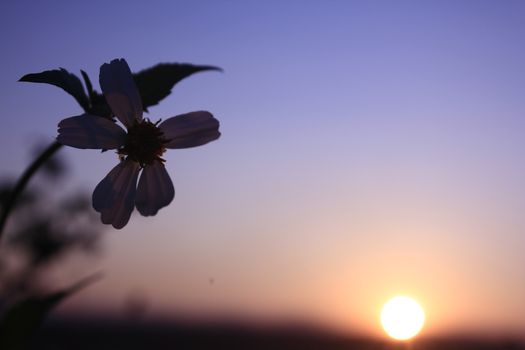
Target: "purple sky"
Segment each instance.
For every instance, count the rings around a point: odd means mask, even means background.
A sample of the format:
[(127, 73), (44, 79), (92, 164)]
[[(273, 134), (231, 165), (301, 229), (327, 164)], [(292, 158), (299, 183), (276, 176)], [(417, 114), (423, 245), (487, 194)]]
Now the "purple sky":
[[(0, 70), (0, 100), (3, 106), (0, 157), (3, 174), (18, 175), (28, 163), (33, 142), (53, 140), (58, 120), (82, 112), (71, 97), (54, 87), (16, 82), (23, 74), (61, 67), (77, 73), (84, 68), (95, 82), (100, 64), (123, 56), (135, 72), (160, 62), (186, 62), (221, 66), (225, 73), (200, 73), (180, 83), (166, 100), (149, 111), (153, 120), (195, 110), (210, 110), (221, 122), (222, 139), (203, 147), (166, 153), (167, 166), (177, 188), (174, 203), (152, 218), (133, 216), (126, 229), (106, 232), (106, 256), (97, 266), (107, 271), (106, 279), (70, 300), (69, 306), (96, 303), (119, 313), (125, 296), (138, 290), (148, 297), (152, 314), (230, 314), (256, 318), (302, 317), (346, 330), (379, 334), (378, 310), (389, 297), (402, 292), (416, 297), (428, 312), (427, 334), (462, 331), (525, 334), (525, 161), (525, 69), (525, 2), (515, 1), (168, 1), (137, 4), (128, 1), (50, 2), (4, 2), (0, 4), (0, 38), (3, 46)], [(117, 162), (114, 153), (68, 149), (63, 151), (74, 168), (64, 187), (91, 190)]]

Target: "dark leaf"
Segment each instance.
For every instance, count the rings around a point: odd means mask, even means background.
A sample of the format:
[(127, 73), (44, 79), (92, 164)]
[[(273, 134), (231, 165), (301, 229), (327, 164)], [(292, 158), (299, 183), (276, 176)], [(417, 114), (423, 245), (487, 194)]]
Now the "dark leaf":
[(106, 101), (103, 95), (94, 90), (90, 79), (86, 72), (81, 69), (81, 73), (85, 83), (90, 101), (91, 108), (87, 112), (91, 114), (104, 117), (109, 119), (113, 119), (113, 115), (111, 110)]
[(222, 71), (220, 68), (212, 66), (201, 66), (188, 64), (166, 63), (162, 63), (134, 74), (134, 78), (141, 96), (144, 110), (147, 111), (147, 107), (154, 106), (171, 93), (171, 90), (176, 83), (193, 74), (198, 72), (214, 70), (217, 71)]
[(81, 70), (81, 73), (85, 83), (88, 94), (88, 96), (91, 98), (93, 96), (94, 92), (91, 81), (89, 77), (85, 71)]
[(29, 74), (22, 77), (19, 81), (25, 82), (44, 83), (51, 84), (59, 87), (74, 97), (79, 104), (85, 111), (89, 110), (89, 100), (86, 94), (79, 78), (75, 75), (62, 68), (58, 70), (50, 70), (39, 73)]
[(44, 296), (36, 297), (31, 297), (20, 301), (12, 306), (7, 312), (0, 326), (0, 349), (5, 350), (18, 350), (25, 349), (31, 336), (44, 320), (48, 313), (63, 300), (72, 294), (85, 287), (95, 282), (101, 278), (101, 274), (99, 273), (84, 278), (67, 289)]
[(105, 99), (104, 95), (101, 94), (96, 91), (93, 91), (93, 93), (91, 97), (91, 106), (92, 106), (89, 112), (91, 114), (114, 120), (113, 119), (113, 114), (110, 108)]

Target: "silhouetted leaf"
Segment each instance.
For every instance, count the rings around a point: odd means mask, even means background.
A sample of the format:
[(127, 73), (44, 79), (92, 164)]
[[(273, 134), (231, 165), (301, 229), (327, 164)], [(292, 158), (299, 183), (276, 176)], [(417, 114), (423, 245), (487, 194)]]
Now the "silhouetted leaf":
[(141, 71), (137, 73), (133, 74), (136, 83), (141, 96), (144, 110), (147, 111), (147, 107), (155, 105), (171, 93), (171, 90), (176, 83), (193, 74), (198, 72), (214, 70), (217, 71), (222, 71), (220, 68), (212, 66), (202, 66), (187, 64), (167, 63), (163, 63)]
[(93, 93), (91, 97), (91, 106), (92, 106), (89, 112), (91, 114), (114, 120), (113, 119), (113, 114), (110, 108), (105, 99), (104, 95), (101, 94), (96, 91), (93, 91)]
[(85, 83), (87, 90), (90, 102), (90, 108), (87, 112), (91, 114), (104, 117), (110, 119), (114, 118), (112, 112), (106, 101), (104, 96), (93, 89), (93, 86), (89, 77), (85, 71), (81, 70), (81, 73)]
[(90, 78), (84, 70), (81, 70), (81, 74), (84, 80), (89, 98), (90, 98), (93, 96), (94, 92)]
[(101, 274), (99, 273), (84, 278), (67, 289), (44, 296), (38, 297), (30, 297), (20, 301), (12, 306), (7, 312), (0, 326), (0, 349), (5, 350), (18, 350), (25, 349), (31, 336), (44, 320), (48, 313), (63, 300), (72, 294), (85, 287), (93, 283), (101, 278)]
[(59, 87), (74, 97), (79, 104), (85, 111), (89, 110), (89, 100), (86, 94), (79, 78), (75, 75), (62, 68), (58, 70), (50, 70), (39, 73), (29, 74), (22, 77), (19, 81), (25, 82), (44, 83), (51, 84)]

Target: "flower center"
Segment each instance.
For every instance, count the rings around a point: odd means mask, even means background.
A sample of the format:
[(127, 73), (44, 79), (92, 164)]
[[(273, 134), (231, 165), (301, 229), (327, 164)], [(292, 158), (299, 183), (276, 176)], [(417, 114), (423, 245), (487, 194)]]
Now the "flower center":
[(146, 165), (150, 164), (155, 160), (164, 161), (160, 156), (167, 150), (163, 145), (167, 142), (163, 137), (163, 132), (156, 126), (160, 121), (156, 123), (153, 123), (147, 119), (143, 119), (142, 121), (136, 123), (128, 128), (127, 138), (124, 146), (119, 149), (118, 153), (120, 157), (128, 157), (137, 162), (143, 167)]

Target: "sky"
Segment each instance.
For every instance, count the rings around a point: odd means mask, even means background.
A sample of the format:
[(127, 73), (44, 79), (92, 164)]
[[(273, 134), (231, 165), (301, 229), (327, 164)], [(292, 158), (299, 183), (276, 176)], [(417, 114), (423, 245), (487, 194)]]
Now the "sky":
[[(72, 98), (56, 87), (16, 82), (24, 74), (63, 67), (76, 74), (83, 68), (96, 83), (100, 65), (123, 56), (135, 72), (161, 62), (183, 62), (221, 66), (225, 72), (198, 73), (177, 85), (170, 96), (149, 111), (152, 121), (196, 110), (210, 110), (221, 123), (222, 138), (205, 146), (165, 153), (166, 165), (177, 189), (174, 202), (149, 219), (135, 214), (124, 229), (105, 231), (103, 256), (88, 266), (73, 268), (66, 277), (75, 280), (81, 271), (104, 270), (106, 278), (67, 301), (61, 312), (80, 308), (120, 313), (129, 294), (146, 297), (149, 316), (229, 316), (260, 320), (306, 320), (349, 332), (380, 336), (379, 313), (382, 304), (395, 294), (408, 294), (420, 301), (427, 313), (426, 335), (458, 334), (525, 335), (525, 185), (525, 98), (525, 45), (525, 2), (519, 1), (220, 1), (83, 2), (63, 1), (5, 1), (0, 4), (0, 38), (3, 46), (0, 70), (0, 99), (3, 109), (0, 132), (1, 175), (17, 176), (30, 162), (31, 147), (37, 142), (52, 142), (59, 120), (82, 113)], [(91, 191), (117, 162), (116, 154), (66, 148), (62, 152), (73, 168), (63, 188)]]

